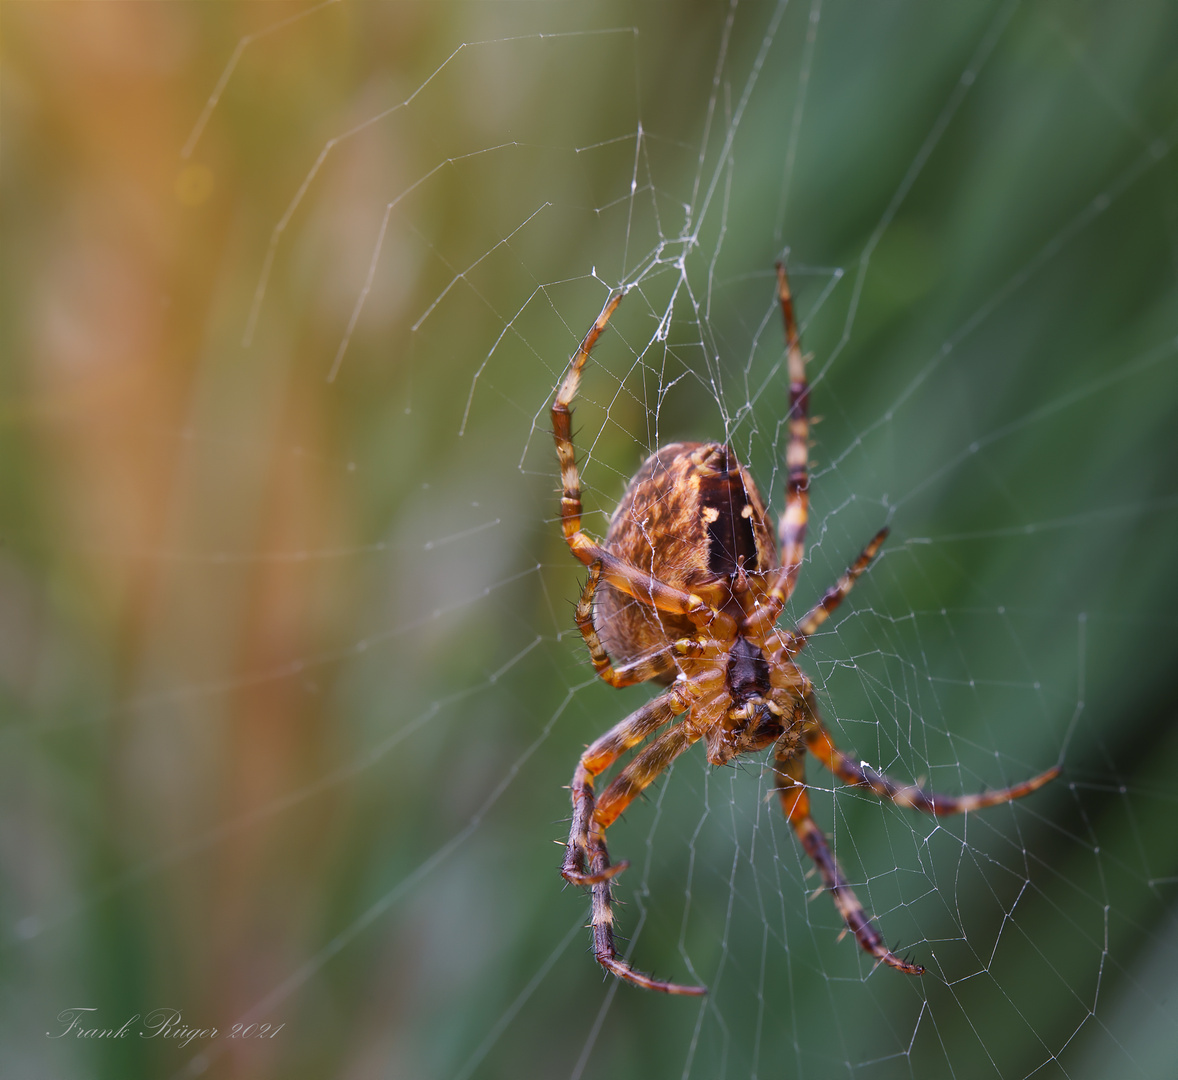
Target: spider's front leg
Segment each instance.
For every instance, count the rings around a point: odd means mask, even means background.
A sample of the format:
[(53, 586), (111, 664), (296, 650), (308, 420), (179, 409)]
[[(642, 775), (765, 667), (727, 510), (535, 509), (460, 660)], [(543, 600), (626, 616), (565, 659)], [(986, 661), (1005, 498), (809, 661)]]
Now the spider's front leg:
[(595, 742), (581, 756), (571, 786), (573, 818), (561, 873), (568, 882), (592, 887), (592, 930), (596, 961), (617, 976), (642, 987), (673, 994), (704, 994), (707, 989), (660, 981), (634, 969), (618, 955), (614, 941), (610, 880), (629, 865), (625, 861), (611, 866), (605, 841), (605, 832), (623, 811), (677, 756), (699, 739), (701, 732), (693, 725), (680, 724), (665, 732), (632, 760), (597, 799), (594, 790), (594, 778), (649, 735), (703, 698), (716, 695), (723, 683), (723, 670), (708, 670), (691, 679), (681, 680), (664, 693), (626, 718)]

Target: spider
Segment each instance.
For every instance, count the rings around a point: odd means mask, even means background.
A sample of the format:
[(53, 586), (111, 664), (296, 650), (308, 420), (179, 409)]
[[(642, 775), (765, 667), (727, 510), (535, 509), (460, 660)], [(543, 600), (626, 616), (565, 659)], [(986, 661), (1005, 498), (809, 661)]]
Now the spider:
[[(591, 930), (596, 961), (617, 977), (641, 987), (670, 994), (701, 995), (707, 988), (664, 981), (638, 971), (619, 955), (614, 942), (611, 882), (629, 863), (611, 864), (604, 835), (631, 802), (686, 749), (703, 739), (709, 764), (720, 767), (739, 755), (773, 747), (774, 785), (786, 818), (819, 872), (847, 929), (875, 960), (912, 976), (925, 969), (894, 954), (862, 906), (811, 815), (803, 763), (807, 750), (839, 779), (903, 806), (934, 815), (960, 813), (1009, 802), (1036, 790), (1060, 774), (1058, 765), (1008, 788), (955, 797), (937, 795), (919, 786), (897, 782), (837, 748), (819, 716), (813, 684), (794, 662), (799, 651), (838, 606), (877, 554), (889, 531), (880, 528), (851, 566), (791, 630), (775, 626), (795, 587), (802, 563), (808, 515), (809, 389), (786, 269), (777, 263), (777, 290), (784, 322), (790, 384), (785, 505), (779, 524), (780, 556), (762, 495), (731, 448), (714, 442), (667, 444), (650, 456), (631, 480), (610, 522), (605, 542), (598, 543), (581, 530), (582, 500), (571, 430), (571, 408), (588, 356), (625, 294), (614, 291), (569, 363), (550, 412), (562, 481), (561, 518), (564, 540), (590, 573), (574, 614), (599, 678), (617, 688), (652, 680), (669, 688), (625, 718), (589, 746), (581, 756), (571, 783), (572, 821), (561, 873), (566, 881), (591, 888)], [(599, 796), (594, 779), (665, 725), (671, 725), (631, 759)]]

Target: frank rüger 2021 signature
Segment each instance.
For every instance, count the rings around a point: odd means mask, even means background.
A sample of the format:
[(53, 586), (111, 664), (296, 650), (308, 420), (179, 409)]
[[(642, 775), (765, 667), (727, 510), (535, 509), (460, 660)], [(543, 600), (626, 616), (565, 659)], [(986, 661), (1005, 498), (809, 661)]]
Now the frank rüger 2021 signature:
[(166, 1040), (185, 1047), (194, 1040), (263, 1038), (274, 1038), (286, 1025), (243, 1021), (233, 1024), (229, 1030), (224, 1032), (215, 1027), (200, 1027), (185, 1023), (180, 1009), (160, 1008), (144, 1014), (136, 1013), (115, 1027), (97, 1023), (97, 1007), (75, 1007), (63, 1010), (56, 1018), (62, 1029), (45, 1033), (48, 1038), (109, 1039), (137, 1038)]

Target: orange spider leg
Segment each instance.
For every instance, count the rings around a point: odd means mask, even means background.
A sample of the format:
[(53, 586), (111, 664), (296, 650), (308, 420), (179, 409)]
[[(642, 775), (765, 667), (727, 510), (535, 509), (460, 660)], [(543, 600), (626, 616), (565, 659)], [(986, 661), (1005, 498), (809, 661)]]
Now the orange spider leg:
[[(572, 821), (561, 873), (566, 880), (579, 885), (590, 885), (602, 880), (602, 871), (585, 872), (586, 855), (590, 853), (590, 828), (596, 806), (593, 778), (607, 769), (624, 753), (685, 710), (684, 702), (668, 691), (639, 708), (597, 739), (583, 752), (576, 768), (571, 786)], [(612, 877), (628, 865), (624, 862), (610, 869), (606, 877)]]
[(668, 643), (644, 656), (615, 667), (601, 641), (593, 622), (593, 602), (602, 574), (600, 561), (589, 566), (590, 574), (575, 609), (574, 618), (589, 651), (596, 673), (604, 681), (617, 689), (647, 681), (674, 670), (672, 658), (702, 656), (706, 650), (706, 643), (688, 638)]
[(574, 618), (589, 651), (596, 673), (604, 681), (617, 689), (654, 679), (667, 673), (666, 659), (698, 659), (702, 657), (717, 657), (726, 649), (723, 642), (708, 637), (681, 638), (647, 655), (615, 667), (602, 643), (593, 623), (593, 602), (601, 577), (600, 563), (596, 562), (590, 566), (590, 575), (575, 609)]
[(1033, 792), (1057, 777), (1062, 769), (1057, 765), (1029, 779), (1008, 787), (980, 793), (960, 796), (946, 796), (933, 793), (919, 786), (902, 784), (879, 772), (866, 763), (856, 760), (837, 748), (817, 715), (813, 701), (808, 699), (805, 706), (807, 714), (805, 737), (808, 748), (825, 767), (846, 783), (869, 788), (877, 795), (901, 806), (938, 816), (967, 812), (1010, 802)]
[(889, 533), (889, 529), (885, 526), (874, 536), (855, 561), (799, 622), (794, 629), (786, 634), (784, 648), (773, 659), (792, 657), (803, 648), (812, 634), (824, 623), (847, 595), (870, 564)]
[(554, 439), (561, 470), (562, 487), (561, 516), (564, 537), (574, 556), (587, 566), (597, 562), (601, 564), (601, 573), (611, 585), (635, 599), (669, 613), (691, 616), (700, 624), (714, 620), (715, 614), (701, 597), (667, 585), (606, 550), (581, 530), (582, 505), (579, 475), (571, 433), (571, 403), (576, 394), (583, 369), (592, 349), (621, 301), (623, 293), (619, 292), (612, 295), (570, 361), (568, 369), (551, 409)]
[(921, 975), (925, 968), (904, 961), (887, 948), (883, 938), (862, 906), (830, 849), (823, 834), (811, 817), (809, 799), (804, 777), (804, 752), (783, 746), (776, 755), (774, 767), (783, 810), (806, 852), (815, 863), (843, 921), (863, 949), (880, 961), (906, 974)]
[[(603, 833), (616, 815), (601, 826), (594, 791), (594, 778), (607, 769), (623, 754), (637, 745), (670, 720), (688, 710), (695, 700), (715, 693), (723, 684), (724, 672), (722, 668), (706, 671), (690, 679), (677, 680), (671, 688), (633, 712), (596, 740), (583, 752), (574, 773), (571, 791), (573, 813), (566, 853), (561, 871), (565, 879), (575, 884), (590, 885), (602, 880), (602, 871), (584, 872), (585, 856), (592, 853), (592, 833)], [(605, 878), (612, 877), (625, 868), (625, 862), (610, 868)]]
[(592, 925), (595, 957), (600, 964), (615, 975), (643, 988), (679, 995), (704, 995), (707, 987), (683, 985), (660, 980), (637, 970), (618, 955), (614, 940), (611, 898), (610, 867), (604, 837), (605, 831), (637, 796), (683, 752), (699, 739), (701, 733), (680, 723), (661, 735), (635, 758), (611, 783), (603, 793), (594, 813), (591, 864), (595, 876), (603, 878), (592, 885)]
[(772, 579), (767, 591), (767, 601), (749, 621), (754, 629), (771, 626), (777, 619), (795, 588), (804, 554), (809, 502), (808, 452), (810, 431), (809, 408), (809, 389), (806, 371), (806, 359), (801, 350), (800, 337), (795, 318), (791, 292), (784, 263), (778, 262), (776, 266), (779, 298), (783, 316), (787, 346), (790, 390), (788, 421), (789, 435), (786, 454), (786, 506), (779, 523), (782, 564)]
[(707, 990), (657, 980), (636, 970), (618, 956), (613, 937), (610, 880), (628, 866), (627, 861), (611, 866), (604, 834), (633, 798), (648, 786), (678, 755), (700, 738), (699, 731), (679, 725), (664, 733), (629, 763), (596, 801), (593, 778), (613, 764), (619, 757), (690, 706), (696, 699), (717, 693), (724, 679), (723, 669), (708, 671), (676, 685), (632, 714), (594, 742), (580, 758), (572, 783), (573, 819), (561, 873), (568, 882), (592, 887), (592, 927), (596, 960), (614, 974), (637, 985), (672, 994), (703, 994)]

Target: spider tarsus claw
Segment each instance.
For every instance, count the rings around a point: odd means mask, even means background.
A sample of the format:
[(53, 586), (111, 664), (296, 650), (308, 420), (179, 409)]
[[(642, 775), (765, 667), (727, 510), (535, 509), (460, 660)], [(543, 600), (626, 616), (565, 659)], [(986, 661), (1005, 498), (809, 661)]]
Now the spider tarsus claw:
[(906, 974), (917, 976), (923, 975), (926, 969), (921, 965), (912, 963), (906, 959), (902, 959), (889, 951), (881, 959), (890, 966)]
[(562, 868), (562, 876), (570, 883), (583, 886), (589, 886), (602, 883), (611, 880), (625, 870), (630, 865), (628, 860), (624, 860), (599, 873), (590, 874), (569, 868)]
[(628, 859), (623, 861), (594, 876), (597, 882), (609, 881), (620, 874), (629, 867)]

